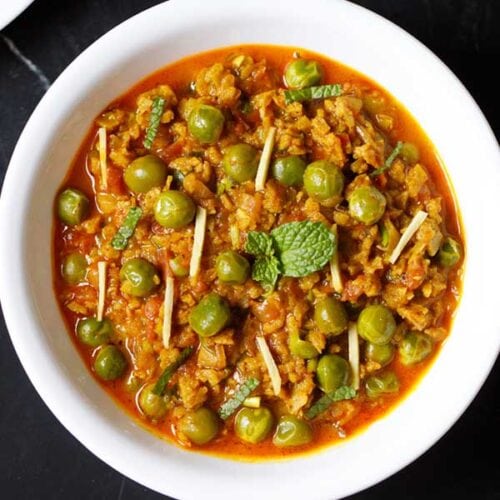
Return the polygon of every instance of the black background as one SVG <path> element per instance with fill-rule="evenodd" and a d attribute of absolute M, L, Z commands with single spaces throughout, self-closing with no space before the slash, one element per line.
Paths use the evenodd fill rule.
<path fill-rule="evenodd" d="M 0 497 L 7 499 L 157 499 L 161 496 L 120 475 L 91 454 L 59 424 L 32 387 L 13 350 L 3 319 L 0 314 Z M 11 42 L 40 69 L 51 83 L 81 51 L 114 26 L 144 9 L 160 2 L 153 0 L 36 0 L 25 12 L 0 33 L 0 185 L 16 141 L 27 119 L 45 91 L 44 84 L 9 47 Z M 437 499 L 462 498 L 485 499 L 500 498 L 499 431 L 499 362 L 471 406 L 449 432 L 434 446 L 415 462 L 384 482 L 356 495 L 352 499 L 405 498 L 426 498 Z M 492 71 L 500 65 L 500 0 L 364 0 L 355 2 L 384 16 L 409 31 L 443 59 L 466 85 L 486 115 L 498 139 L 500 135 L 499 80 Z M 471 332 L 471 341 L 480 341 L 481 332 Z M 450 387 L 450 391 L 460 391 L 460 387 Z"/>

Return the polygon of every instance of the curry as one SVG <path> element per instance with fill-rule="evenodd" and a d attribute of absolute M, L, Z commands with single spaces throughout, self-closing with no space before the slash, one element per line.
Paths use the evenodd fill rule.
<path fill-rule="evenodd" d="M 432 362 L 449 333 L 460 293 L 464 246 L 458 211 L 450 184 L 431 143 L 405 108 L 370 79 L 343 65 L 307 50 L 269 46 L 245 46 L 220 49 L 183 59 L 151 75 L 114 102 L 97 117 L 79 151 L 55 201 L 54 286 L 69 332 L 91 373 L 124 408 L 155 433 L 188 449 L 250 459 L 282 456 L 314 450 L 353 435 L 394 407 L 415 386 Z"/>

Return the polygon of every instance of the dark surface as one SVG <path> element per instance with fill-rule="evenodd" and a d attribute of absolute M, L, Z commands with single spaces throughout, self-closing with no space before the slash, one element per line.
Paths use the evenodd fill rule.
<path fill-rule="evenodd" d="M 4 499 L 154 499 L 162 497 L 120 475 L 91 454 L 59 424 L 41 400 L 27 378 L 14 352 L 3 321 L 0 315 L 0 497 Z M 37 0 L 23 14 L 0 33 L 0 161 L 0 184 L 16 141 L 26 121 L 46 89 L 44 78 L 36 75 L 9 47 L 10 41 L 41 70 L 51 83 L 79 53 L 108 30 L 134 14 L 160 2 L 152 0 Z M 399 498 L 464 498 L 485 499 L 500 498 L 498 447 L 499 402 L 499 362 L 473 403 L 455 426 L 432 448 L 415 462 L 384 482 L 350 498 L 358 499 Z M 500 133 L 499 85 L 490 68 L 499 66 L 500 48 L 498 29 L 500 18 L 500 2 L 496 0 L 366 0 L 355 2 L 377 12 L 406 29 L 433 50 L 463 81 L 484 111 L 498 138 Z"/>

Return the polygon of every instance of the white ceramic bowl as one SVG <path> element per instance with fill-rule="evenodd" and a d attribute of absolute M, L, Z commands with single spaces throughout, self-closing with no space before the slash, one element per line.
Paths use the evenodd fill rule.
<path fill-rule="evenodd" d="M 496 140 L 479 109 L 459 81 L 434 55 L 402 30 L 378 16 L 344 1 L 255 0 L 251 2 L 175 0 L 148 10 L 117 27 L 93 44 L 64 71 L 37 107 L 20 138 L 7 173 L 0 205 L 0 276 L 2 305 L 13 343 L 25 369 L 41 396 L 62 424 L 90 450 L 120 472 L 157 491 L 182 499 L 226 499 L 305 498 L 324 499 L 344 496 L 367 487 L 392 474 L 419 456 L 447 431 L 475 396 L 493 364 L 499 348 L 498 284 L 500 280 L 497 258 L 499 246 L 498 215 L 500 211 L 500 157 Z M 186 452 L 147 433 L 117 407 L 88 373 L 67 334 L 51 288 L 52 203 L 57 189 L 93 118 L 104 106 L 150 72 L 181 57 L 207 49 L 245 43 L 267 43 L 304 47 L 327 55 L 357 69 L 376 80 L 407 106 L 434 142 L 452 179 L 463 217 L 468 250 L 463 295 L 451 336 L 430 371 L 412 394 L 391 413 L 354 438 L 316 454 L 282 462 L 242 463 Z"/>

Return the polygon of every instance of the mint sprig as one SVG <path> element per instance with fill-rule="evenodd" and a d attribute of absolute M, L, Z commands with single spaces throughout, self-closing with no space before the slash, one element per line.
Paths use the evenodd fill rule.
<path fill-rule="evenodd" d="M 335 235 L 329 231 L 326 225 L 320 222 L 303 221 L 288 223 L 278 227 L 269 234 L 262 232 L 249 232 L 245 250 L 256 258 L 252 268 L 252 279 L 261 282 L 266 289 L 273 289 L 280 274 L 291 277 L 303 277 L 319 270 L 328 263 L 332 256 L 336 246 Z"/>

